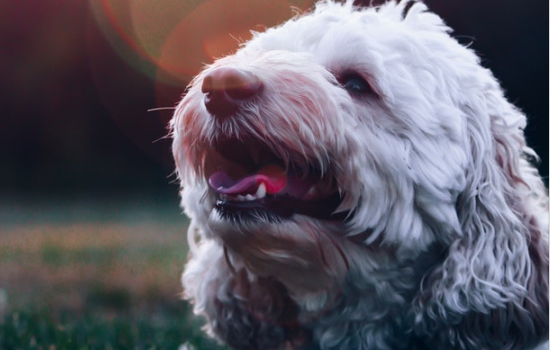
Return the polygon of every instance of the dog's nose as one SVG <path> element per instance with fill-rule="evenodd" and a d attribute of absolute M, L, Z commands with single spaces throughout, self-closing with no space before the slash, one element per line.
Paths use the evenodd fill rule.
<path fill-rule="evenodd" d="M 259 79 L 253 74 L 244 70 L 228 67 L 221 67 L 210 72 L 204 77 L 201 89 L 205 96 L 204 100 L 206 108 L 210 114 L 216 117 L 226 117 L 232 114 L 238 109 L 240 104 L 257 94 L 260 90 L 262 85 Z"/>

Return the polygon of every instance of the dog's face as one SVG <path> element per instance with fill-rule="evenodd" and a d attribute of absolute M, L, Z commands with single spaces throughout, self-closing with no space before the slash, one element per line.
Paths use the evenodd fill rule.
<path fill-rule="evenodd" d="M 411 335 L 414 322 L 418 336 L 433 336 L 431 325 L 440 324 L 440 337 L 433 342 L 452 349 L 455 345 L 494 342 L 488 348 L 504 348 L 516 338 L 536 342 L 547 334 L 548 200 L 540 178 L 526 159 L 532 152 L 524 143 L 525 117 L 504 98 L 501 88 L 492 74 L 481 66 L 475 54 L 448 35 L 450 30 L 420 2 L 390 2 L 378 8 L 354 10 L 350 1 L 340 5 L 329 1 L 318 4 L 313 12 L 256 35 L 234 54 L 218 60 L 195 77 L 172 119 L 173 151 L 182 188 L 182 204 L 191 220 L 190 235 L 199 234 L 203 243 L 194 249 L 183 279 L 187 295 L 196 301 L 195 311 L 209 316 L 212 330 L 222 339 L 230 339 L 233 328 L 237 334 L 254 333 L 248 326 L 270 330 L 278 316 L 265 316 L 263 307 L 275 311 L 283 289 L 261 285 L 261 278 L 283 284 L 299 311 L 298 319 L 332 309 L 312 326 L 315 340 L 326 348 L 347 348 L 347 341 L 375 348 L 392 348 L 394 325 L 402 322 L 403 337 Z M 248 308 L 263 317 L 236 319 L 232 314 Z M 488 340 L 495 318 L 507 326 Z M 538 327 L 524 327 L 518 312 Z M 340 320 L 354 326 L 332 329 Z M 246 339 L 230 342 L 251 348 Z M 279 346 L 289 340 L 282 335 Z"/>
<path fill-rule="evenodd" d="M 331 276 L 343 276 L 350 262 L 369 259 L 369 254 L 355 249 L 353 245 L 369 246 L 378 254 L 389 254 L 398 261 L 413 259 L 436 241 L 446 245 L 459 235 L 461 230 L 456 208 L 458 196 L 466 186 L 466 174 L 472 151 L 466 111 L 478 102 L 484 90 L 499 89 L 491 74 L 480 67 L 476 56 L 449 37 L 449 30 L 436 15 L 424 11 L 423 5 L 418 5 L 406 14 L 395 3 L 376 10 L 350 11 L 351 2 L 344 6 L 329 3 L 319 6 L 316 12 L 256 35 L 234 54 L 218 60 L 195 78 L 176 111 L 172 126 L 174 137 L 174 153 L 183 190 L 182 195 L 186 212 L 198 226 L 205 237 L 217 239 L 243 259 L 249 268 L 259 274 L 282 276 L 291 267 L 295 279 L 287 282 L 310 290 L 331 283 Z"/>

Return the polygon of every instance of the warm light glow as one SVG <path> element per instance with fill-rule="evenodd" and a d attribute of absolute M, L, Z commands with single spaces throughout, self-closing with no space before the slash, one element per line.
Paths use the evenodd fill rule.
<path fill-rule="evenodd" d="M 241 42 L 245 41 L 251 37 L 250 31 L 262 31 L 266 28 L 282 23 L 293 16 L 296 10 L 305 11 L 312 6 L 313 0 L 221 0 L 199 1 L 165 0 L 152 1 L 146 0 L 101 0 L 90 2 L 97 20 L 111 44 L 124 59 L 138 69 L 154 78 L 167 82 L 186 85 L 202 68 L 206 64 L 211 63 L 214 59 L 235 51 Z M 153 73 L 150 68 L 151 62 L 156 68 Z"/>

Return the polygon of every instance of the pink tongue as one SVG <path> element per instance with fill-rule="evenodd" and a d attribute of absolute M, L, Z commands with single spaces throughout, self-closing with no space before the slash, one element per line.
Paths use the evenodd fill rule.
<path fill-rule="evenodd" d="M 285 174 L 284 169 L 274 165 L 268 165 L 260 170 L 258 173 L 238 180 L 233 180 L 226 172 L 218 172 L 211 175 L 208 181 L 211 187 L 220 194 L 233 195 L 238 195 L 255 194 L 260 184 L 264 184 L 266 188 L 266 193 L 271 194 L 288 194 L 294 197 L 300 198 L 304 195 L 311 185 L 311 181 L 293 176 Z"/>

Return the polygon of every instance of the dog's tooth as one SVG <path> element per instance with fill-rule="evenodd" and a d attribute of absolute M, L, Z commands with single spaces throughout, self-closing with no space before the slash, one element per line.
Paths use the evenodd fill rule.
<path fill-rule="evenodd" d="M 241 195 L 237 195 L 236 198 L 237 201 L 244 201 L 245 199 L 245 197 Z"/>
<path fill-rule="evenodd" d="M 248 193 L 245 197 L 245 198 L 247 201 L 251 201 L 255 199 L 255 197 L 253 195 L 249 194 Z"/>
<path fill-rule="evenodd" d="M 266 194 L 266 187 L 264 183 L 262 182 L 258 187 L 256 194 L 256 197 L 259 199 L 264 198 Z"/>

